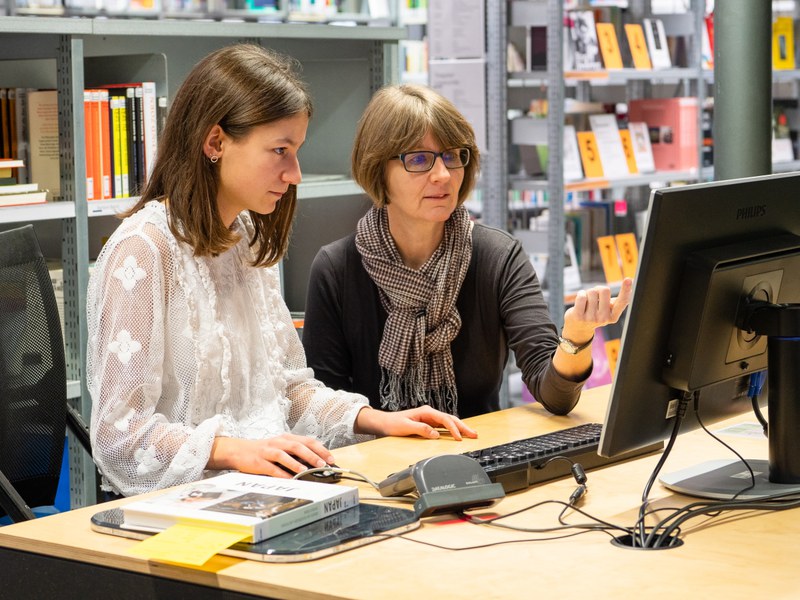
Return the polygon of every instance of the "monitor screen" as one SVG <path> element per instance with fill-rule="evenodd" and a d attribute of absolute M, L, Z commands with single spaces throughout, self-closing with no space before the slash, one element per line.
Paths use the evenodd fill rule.
<path fill-rule="evenodd" d="M 688 393 L 696 395 L 698 414 L 705 425 L 753 409 L 748 390 L 752 375 L 768 367 L 767 338 L 740 329 L 747 298 L 772 303 L 800 303 L 800 174 L 792 173 L 660 189 L 652 191 L 631 301 L 623 328 L 621 345 L 599 449 L 602 456 L 613 456 L 671 436 L 680 399 Z M 741 478 L 733 480 L 734 490 L 674 488 L 684 492 L 727 498 L 741 490 Z M 699 426 L 691 401 L 679 429 L 682 433 Z M 740 464 L 729 467 L 740 474 L 744 467 Z M 767 398 L 767 385 L 761 395 Z"/>

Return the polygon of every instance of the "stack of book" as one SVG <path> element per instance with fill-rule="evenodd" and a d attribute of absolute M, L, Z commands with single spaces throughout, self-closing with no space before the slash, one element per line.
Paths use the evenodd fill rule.
<path fill-rule="evenodd" d="M 24 161 L 17 159 L 0 158 L 0 207 L 36 204 L 44 203 L 46 200 L 46 191 L 40 190 L 38 184 L 34 183 L 18 183 L 14 171 L 19 168 L 24 167 Z"/>

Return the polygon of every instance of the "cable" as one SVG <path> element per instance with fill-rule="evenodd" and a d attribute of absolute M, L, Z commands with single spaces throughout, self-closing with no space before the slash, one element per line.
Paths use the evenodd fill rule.
<path fill-rule="evenodd" d="M 762 412 L 758 402 L 758 398 L 762 390 L 764 382 L 766 378 L 766 371 L 760 371 L 751 374 L 749 380 L 748 395 L 750 398 L 754 414 L 761 425 L 765 436 L 768 436 L 768 423 Z"/>

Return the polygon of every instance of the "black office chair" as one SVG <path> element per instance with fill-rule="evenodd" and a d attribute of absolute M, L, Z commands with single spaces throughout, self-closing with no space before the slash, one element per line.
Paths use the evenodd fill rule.
<path fill-rule="evenodd" d="M 67 423 L 85 450 L 91 454 L 88 430 L 80 415 L 67 401 L 65 356 L 59 315 L 51 280 L 32 225 L 0 232 L 0 517 L 7 515 L 15 522 L 36 517 L 30 507 L 48 506 L 54 503 L 61 469 Z"/>

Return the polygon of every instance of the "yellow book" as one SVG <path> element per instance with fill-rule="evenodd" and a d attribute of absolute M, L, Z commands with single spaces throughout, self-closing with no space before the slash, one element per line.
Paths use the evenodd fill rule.
<path fill-rule="evenodd" d="M 125 198 L 130 197 L 130 180 L 129 161 L 130 133 L 128 130 L 128 110 L 125 96 L 120 96 L 119 117 L 120 160 L 121 188 L 121 197 Z"/>
<path fill-rule="evenodd" d="M 588 178 L 598 178 L 603 177 L 603 169 L 596 140 L 594 133 L 587 131 L 577 132 L 578 144 L 585 175 Z"/>
<path fill-rule="evenodd" d="M 776 17 L 772 29 L 772 48 L 773 68 L 779 70 L 790 70 L 795 69 L 795 53 L 793 29 L 793 19 L 790 17 Z"/>
<path fill-rule="evenodd" d="M 109 104 L 111 112 L 111 124 L 113 145 L 112 149 L 113 177 L 114 187 L 113 196 L 117 198 L 123 197 L 122 192 L 121 156 L 120 123 L 120 101 L 124 106 L 124 97 L 116 96 L 109 96 Z"/>
<path fill-rule="evenodd" d="M 648 70 L 652 69 L 652 65 L 648 51 L 643 29 L 640 24 L 625 24 L 625 31 L 631 53 L 634 68 L 641 70 Z"/>
<path fill-rule="evenodd" d="M 613 23 L 604 23 L 598 22 L 596 25 L 597 35 L 605 69 L 623 69 L 623 64 L 615 29 Z"/>

